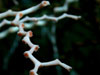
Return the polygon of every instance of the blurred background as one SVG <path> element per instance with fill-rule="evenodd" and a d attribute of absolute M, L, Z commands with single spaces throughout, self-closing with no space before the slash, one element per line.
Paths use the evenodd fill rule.
<path fill-rule="evenodd" d="M 78 21 L 69 18 L 65 18 L 56 23 L 52 21 L 48 21 L 45 26 L 35 26 L 34 28 L 28 29 L 33 31 L 34 35 L 31 39 L 32 42 L 39 45 L 40 47 L 39 51 L 32 54 L 39 60 L 43 62 L 45 62 L 53 60 L 57 58 L 61 60 L 63 62 L 71 66 L 72 66 L 73 69 L 69 72 L 59 66 L 55 66 L 49 67 L 40 68 L 38 72 L 39 75 L 98 75 L 100 74 L 99 70 L 100 64 L 100 35 L 100 0 L 67 0 L 71 2 L 68 5 L 68 11 L 60 12 L 61 13 L 56 13 L 53 11 L 54 7 L 63 6 L 63 5 L 65 2 L 65 0 L 49 0 L 51 4 L 52 5 L 43 8 L 35 12 L 36 13 L 29 14 L 29 16 L 36 16 L 38 17 L 43 15 L 44 14 L 50 15 L 59 16 L 64 13 L 70 13 L 68 14 L 79 15 L 83 17 L 79 20 L 76 20 Z M 29 50 L 29 47 L 21 42 L 22 37 L 17 36 L 17 31 L 16 33 L 12 33 L 7 35 L 7 37 L 0 39 L 0 74 L 6 75 L 29 75 L 29 71 L 34 68 L 34 64 L 28 59 L 26 59 L 23 55 L 24 51 Z M 0 0 L 0 13 L 1 13 L 8 10 L 9 9 L 15 10 L 16 11 L 23 10 L 32 6 L 34 6 L 40 3 L 43 0 Z M 0 32 L 1 32 L 9 28 L 11 26 L 5 26 L 1 28 L 0 27 Z M 8 19 L 13 19 L 13 17 L 8 17 Z M 2 20 L 4 19 L 0 19 L 0 23 Z M 18 3 L 15 2 L 18 1 Z"/>

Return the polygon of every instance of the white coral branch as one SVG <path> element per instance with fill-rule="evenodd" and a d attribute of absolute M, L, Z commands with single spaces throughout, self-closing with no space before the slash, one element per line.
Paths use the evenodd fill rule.
<path fill-rule="evenodd" d="M 58 17 L 43 15 L 42 17 L 28 17 L 28 16 L 20 20 L 21 23 L 22 21 L 22 23 L 26 21 L 32 21 L 36 22 L 40 20 L 47 20 L 58 21 L 62 19 L 67 17 L 70 18 L 77 20 L 81 18 L 81 16 L 72 15 L 65 13 L 60 16 Z"/>
<path fill-rule="evenodd" d="M 50 5 L 49 1 L 42 1 L 41 3 L 37 5 L 24 10 L 20 11 L 15 11 L 9 10 L 5 12 L 1 13 L 0 14 L 0 19 L 8 16 L 13 16 L 17 15 L 16 18 L 17 19 L 19 19 L 19 16 L 21 18 L 23 16 L 30 13 L 34 12 L 43 7 Z"/>
<path fill-rule="evenodd" d="M 23 54 L 28 58 L 35 64 L 35 68 L 30 71 L 30 75 L 38 75 L 37 72 L 40 67 L 44 67 L 51 66 L 59 65 L 66 69 L 67 70 L 69 71 L 73 68 L 67 65 L 68 64 L 63 63 L 58 59 L 52 61 L 46 62 L 41 62 L 36 59 L 31 53 L 30 51 L 27 51 Z"/>

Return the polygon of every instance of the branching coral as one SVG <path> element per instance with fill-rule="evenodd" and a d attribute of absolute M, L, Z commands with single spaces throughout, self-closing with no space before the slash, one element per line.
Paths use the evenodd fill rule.
<path fill-rule="evenodd" d="M 30 71 L 30 75 L 38 75 L 37 72 L 40 67 L 51 66 L 55 65 L 59 65 L 68 70 L 69 71 L 73 68 L 69 66 L 67 64 L 63 63 L 58 59 L 52 61 L 46 62 L 41 62 L 32 55 L 34 51 L 35 52 L 39 49 L 39 45 L 36 45 L 32 43 L 30 39 L 33 35 L 32 31 L 25 31 L 24 28 L 29 28 L 29 29 L 34 26 L 34 22 L 36 25 L 40 25 L 38 22 L 43 22 L 41 25 L 45 25 L 45 20 L 49 20 L 56 21 L 56 22 L 62 19 L 67 17 L 70 18 L 74 19 L 76 20 L 80 18 L 80 16 L 71 15 L 66 13 L 65 13 L 62 15 L 58 17 L 50 16 L 45 15 L 41 17 L 31 17 L 25 16 L 27 17 L 22 18 L 23 16 L 31 13 L 34 12 L 39 9 L 48 5 L 50 5 L 49 1 L 42 1 L 41 3 L 37 5 L 27 9 L 20 11 L 15 11 L 9 10 L 3 13 L 0 13 L 0 19 L 3 18 L 7 17 L 8 16 L 15 16 L 15 19 L 11 21 L 5 19 L 0 23 L 0 27 L 1 27 L 7 24 L 10 25 L 15 26 L 10 28 L 9 29 L 4 31 L 0 33 L 0 38 L 1 38 L 5 37 L 8 33 L 17 32 L 17 33 L 19 36 L 23 36 L 22 42 L 23 42 L 29 46 L 30 48 L 29 50 L 24 52 L 24 56 L 27 58 L 28 58 L 35 64 L 35 68 Z M 32 23 L 24 23 L 27 21 L 32 21 Z M 31 27 L 28 27 L 29 26 Z"/>

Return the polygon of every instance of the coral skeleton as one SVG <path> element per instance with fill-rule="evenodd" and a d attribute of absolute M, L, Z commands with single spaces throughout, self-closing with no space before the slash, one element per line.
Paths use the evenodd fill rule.
<path fill-rule="evenodd" d="M 58 59 L 52 60 L 54 61 L 45 62 L 41 62 L 32 55 L 34 51 L 35 52 L 38 51 L 39 47 L 40 49 L 39 45 L 33 44 L 30 39 L 33 35 L 33 32 L 31 30 L 27 31 L 23 30 L 26 29 L 30 29 L 34 27 L 34 25 L 41 26 L 45 25 L 46 23 L 45 19 L 46 20 L 49 20 L 57 22 L 58 21 L 62 19 L 67 17 L 70 18 L 77 20 L 81 18 L 81 16 L 77 16 L 65 13 L 58 17 L 52 16 L 43 15 L 42 17 L 27 17 L 29 16 L 23 17 L 23 16 L 34 12 L 43 7 L 50 5 L 49 1 L 42 1 L 41 3 L 37 5 L 27 9 L 20 11 L 15 11 L 9 10 L 3 13 L 0 13 L 0 19 L 10 16 L 15 16 L 14 20 L 10 21 L 6 19 L 5 19 L 0 23 L 0 27 L 3 27 L 5 25 L 11 25 L 14 27 L 11 27 L 8 29 L 0 33 L 0 39 L 4 38 L 5 37 L 10 33 L 18 32 L 16 33 L 20 36 L 23 36 L 22 42 L 23 42 L 29 46 L 30 48 L 29 50 L 24 52 L 24 55 L 25 57 L 30 59 L 35 65 L 35 67 L 31 70 L 30 71 L 30 75 L 38 75 L 38 73 L 37 73 L 39 68 L 42 67 L 50 66 L 59 65 L 66 69 L 66 70 L 70 71 L 72 68 L 72 67 L 64 63 L 63 63 Z M 26 21 L 33 21 L 30 23 L 26 23 Z"/>

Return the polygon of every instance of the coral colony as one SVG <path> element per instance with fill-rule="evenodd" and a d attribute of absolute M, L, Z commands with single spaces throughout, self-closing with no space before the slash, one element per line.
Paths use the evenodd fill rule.
<path fill-rule="evenodd" d="M 56 22 L 62 19 L 67 17 L 70 18 L 77 20 L 81 18 L 80 16 L 76 16 L 65 13 L 58 17 L 44 15 L 41 17 L 27 17 L 29 16 L 23 17 L 23 16 L 28 14 L 33 13 L 39 9 L 46 6 L 50 5 L 49 1 L 42 1 L 41 3 L 37 5 L 27 9 L 21 11 L 17 11 L 9 10 L 5 12 L 1 13 L 0 14 L 0 19 L 4 18 L 8 16 L 15 16 L 14 20 L 10 21 L 6 19 L 5 19 L 0 23 L 0 27 L 3 27 L 5 25 L 11 25 L 14 27 L 11 27 L 7 30 L 0 33 L 0 39 L 4 38 L 7 34 L 15 32 L 18 32 L 16 33 L 20 36 L 23 36 L 22 42 L 23 42 L 29 46 L 30 48 L 29 50 L 24 52 L 24 55 L 25 57 L 30 59 L 35 65 L 35 67 L 31 70 L 30 71 L 30 75 L 38 75 L 37 72 L 40 67 L 49 66 L 59 65 L 66 69 L 67 70 L 69 71 L 73 68 L 67 65 L 68 64 L 63 63 L 58 59 L 52 61 L 46 62 L 41 62 L 32 55 L 33 52 L 35 52 L 40 48 L 39 45 L 36 45 L 32 43 L 30 39 L 33 35 L 33 34 L 31 30 L 29 31 L 25 31 L 24 28 L 29 29 L 27 28 L 31 29 L 29 28 L 34 27 L 34 24 L 25 23 L 28 21 L 31 21 L 36 23 L 36 25 L 41 25 L 39 24 L 43 25 L 46 23 L 41 21 L 42 20 L 49 20 L 56 21 Z M 56 9 L 55 7 L 55 10 L 56 12 L 61 10 L 59 8 L 58 6 Z M 65 11 L 65 8 L 64 9 Z"/>

